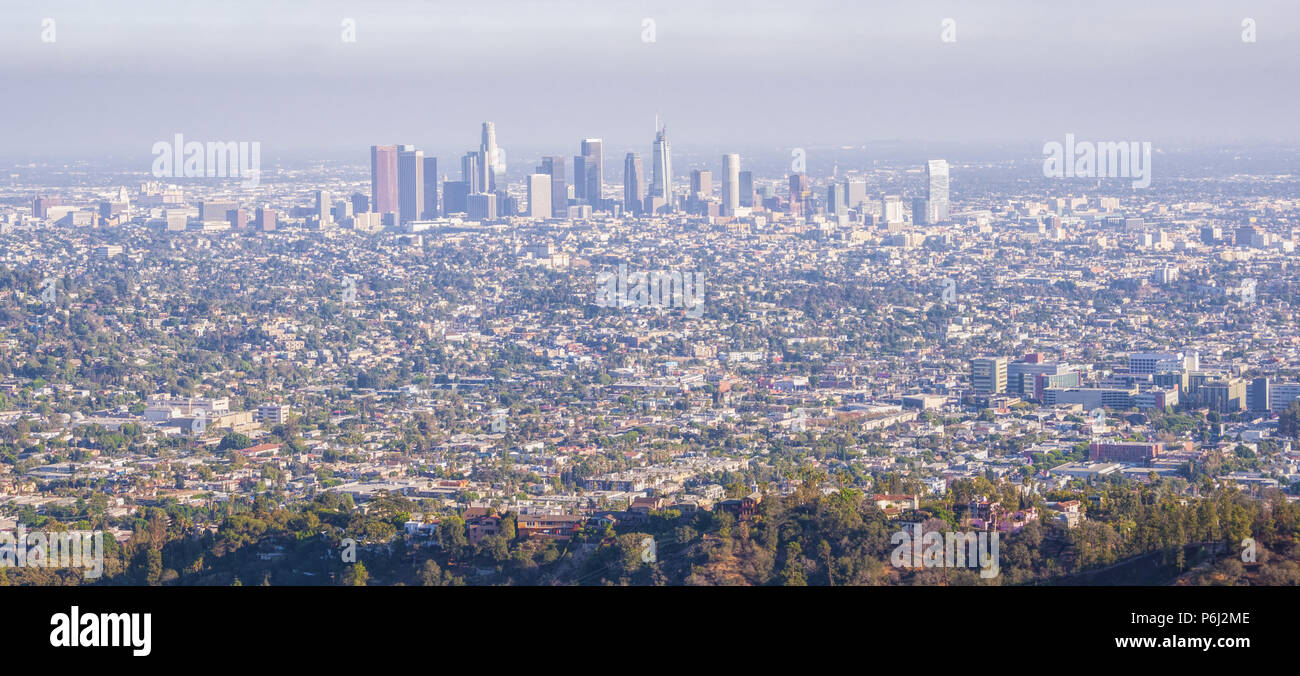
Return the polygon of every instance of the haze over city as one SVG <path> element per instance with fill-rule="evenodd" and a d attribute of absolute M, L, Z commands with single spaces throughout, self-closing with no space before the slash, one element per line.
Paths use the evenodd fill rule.
<path fill-rule="evenodd" d="M 181 130 L 193 138 L 259 140 L 269 158 L 350 159 L 352 148 L 373 143 L 376 135 L 413 142 L 442 156 L 461 149 L 457 136 L 484 119 L 493 119 L 514 151 L 542 154 L 573 137 L 598 134 L 614 149 L 641 147 L 657 113 L 671 126 L 679 147 L 711 152 L 850 145 L 897 140 L 959 147 L 995 143 L 1033 149 L 1067 131 L 1095 138 L 1140 138 L 1168 144 L 1288 142 L 1297 139 L 1292 119 L 1300 94 L 1286 83 L 1300 80 L 1295 3 L 1259 2 L 1239 8 L 1211 2 L 866 2 L 575 2 L 319 2 L 310 4 L 250 2 L 43 2 L 7 2 L 0 28 L 0 86 L 18 97 L 0 112 L 0 154 L 13 159 L 145 157 L 150 144 Z M 1242 17 L 1256 21 L 1258 41 L 1242 45 Z M 56 21 L 57 43 L 40 44 L 41 21 Z M 344 18 L 355 21 L 355 43 L 340 40 Z M 943 20 L 954 21 L 954 42 L 940 41 Z M 654 21 L 654 42 L 643 41 L 645 18 Z"/>

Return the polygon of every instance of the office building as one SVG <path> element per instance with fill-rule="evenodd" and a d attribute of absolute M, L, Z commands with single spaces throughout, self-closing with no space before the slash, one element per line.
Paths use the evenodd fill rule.
<path fill-rule="evenodd" d="M 547 174 L 535 173 L 528 176 L 527 185 L 527 194 L 528 204 L 526 214 L 529 218 L 538 219 L 544 219 L 551 218 L 553 213 L 551 199 L 551 177 Z"/>
<path fill-rule="evenodd" d="M 489 193 L 476 193 L 468 196 L 467 201 L 467 217 L 471 219 L 486 221 L 495 220 L 497 216 L 498 201 L 496 195 Z"/>
<path fill-rule="evenodd" d="M 321 226 L 333 223 L 333 218 L 331 212 L 332 202 L 330 191 L 318 190 L 315 194 L 313 217 Z"/>
<path fill-rule="evenodd" d="M 623 206 L 625 212 L 640 213 L 644 191 L 644 175 L 641 157 L 636 153 L 626 153 L 624 167 L 624 183 Z"/>
<path fill-rule="evenodd" d="M 461 167 L 462 181 L 466 184 L 469 194 L 474 194 L 486 192 L 487 188 L 484 175 L 481 171 L 481 153 L 477 151 L 471 151 L 462 156 Z"/>
<path fill-rule="evenodd" d="M 549 156 L 542 158 L 542 164 L 537 167 L 536 173 L 545 174 L 550 177 L 551 185 L 551 202 L 552 216 L 558 218 L 566 218 L 568 214 L 568 188 L 566 180 L 564 156 Z"/>
<path fill-rule="evenodd" d="M 588 138 L 581 141 L 581 155 L 574 159 L 574 189 L 575 199 L 583 200 L 597 207 L 602 198 L 603 174 L 603 140 L 596 138 Z"/>
<path fill-rule="evenodd" d="M 926 223 L 933 222 L 947 222 L 950 218 L 949 191 L 949 167 L 946 160 L 932 160 L 927 163 L 926 171 L 927 175 L 927 199 L 933 211 L 933 220 L 927 219 Z"/>
<path fill-rule="evenodd" d="M 468 197 L 470 193 L 470 184 L 464 181 L 448 181 L 443 184 L 443 215 L 466 213 L 468 209 Z"/>
<path fill-rule="evenodd" d="M 439 215 L 438 201 L 439 193 L 438 187 L 439 183 L 437 161 L 437 157 L 425 157 L 423 161 L 422 176 L 423 182 L 422 219 L 433 219 Z"/>
<path fill-rule="evenodd" d="M 739 171 L 740 159 L 738 154 L 732 153 L 723 155 L 722 194 L 722 215 L 726 217 L 736 216 L 736 211 L 739 207 L 740 190 L 739 179 Z"/>
<path fill-rule="evenodd" d="M 399 211 L 398 222 L 403 223 L 420 219 L 424 206 L 424 159 L 423 152 L 410 145 L 401 145 L 398 150 L 399 194 Z"/>
<path fill-rule="evenodd" d="M 397 213 L 399 208 L 398 162 L 398 150 L 396 145 L 371 146 L 372 191 L 371 204 L 372 210 L 383 215 Z"/>
<path fill-rule="evenodd" d="M 743 207 L 751 207 L 755 206 L 755 195 L 753 177 L 752 171 L 741 171 L 738 178 L 739 182 L 739 204 Z"/>
<path fill-rule="evenodd" d="M 1008 372 L 1008 361 L 1006 357 L 984 357 L 970 360 L 972 389 L 977 393 L 987 394 L 1002 393 L 1007 392 Z"/>
<path fill-rule="evenodd" d="M 665 125 L 657 133 L 652 148 L 652 173 L 649 197 L 655 200 L 661 200 L 662 207 L 670 211 L 674 209 L 672 179 L 671 148 L 667 138 Z"/>

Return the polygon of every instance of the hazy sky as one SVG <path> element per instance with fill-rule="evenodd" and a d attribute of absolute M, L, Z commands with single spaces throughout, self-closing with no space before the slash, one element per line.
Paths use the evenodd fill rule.
<path fill-rule="evenodd" d="M 884 139 L 1044 142 L 1072 132 L 1081 138 L 1223 142 L 1295 141 L 1300 84 L 1300 1 L 1222 2 L 1171 0 L 882 1 L 762 0 L 302 1 L 267 0 L 86 2 L 6 0 L 0 14 L 1 157 L 148 155 L 152 143 L 180 131 L 189 140 L 260 140 L 264 158 L 305 152 L 335 157 L 378 143 L 415 143 L 447 159 L 477 146 L 480 121 L 495 120 L 500 144 L 520 156 L 542 151 L 573 155 L 582 136 L 605 137 L 609 150 L 650 145 L 655 113 L 663 115 L 675 147 L 782 147 L 863 143 Z M 1255 19 L 1257 43 L 1242 43 L 1242 19 Z M 55 19 L 55 43 L 41 42 L 42 19 Z M 956 43 L 940 41 L 943 19 L 955 20 Z M 356 21 L 356 43 L 342 42 L 343 18 Z M 655 20 L 655 43 L 642 42 L 642 19 Z"/>

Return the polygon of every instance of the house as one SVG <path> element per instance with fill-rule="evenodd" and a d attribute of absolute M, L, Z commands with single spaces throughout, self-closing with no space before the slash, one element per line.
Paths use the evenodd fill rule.
<path fill-rule="evenodd" d="M 738 520 L 747 520 L 757 516 L 758 505 L 761 503 L 762 495 L 756 491 L 739 499 L 734 499 L 724 500 L 717 503 L 715 510 L 721 510 L 731 512 Z"/>
<path fill-rule="evenodd" d="M 530 538 L 537 537 L 561 540 L 568 540 L 580 530 L 586 518 L 581 516 L 563 515 L 548 515 L 522 514 L 517 517 L 517 533 L 521 536 Z"/>

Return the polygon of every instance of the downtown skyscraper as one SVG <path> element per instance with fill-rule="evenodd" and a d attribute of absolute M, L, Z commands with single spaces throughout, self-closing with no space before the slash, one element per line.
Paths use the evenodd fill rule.
<path fill-rule="evenodd" d="M 439 214 L 438 204 L 439 188 L 437 157 L 424 157 L 423 162 L 423 209 L 421 218 L 426 219 L 436 218 Z"/>
<path fill-rule="evenodd" d="M 399 187 L 398 150 L 396 145 L 377 145 L 371 147 L 372 191 L 370 208 L 382 217 L 387 214 L 396 214 L 399 209 Z"/>
<path fill-rule="evenodd" d="M 537 167 L 536 173 L 549 175 L 551 180 L 551 192 L 552 216 L 559 218 L 568 216 L 568 195 L 565 171 L 565 161 L 563 156 L 548 156 L 542 158 L 542 164 Z"/>
<path fill-rule="evenodd" d="M 425 198 L 424 159 L 423 152 L 410 145 L 403 145 L 398 147 L 399 223 L 419 220 L 425 207 Z"/>
<path fill-rule="evenodd" d="M 642 209 L 642 200 L 644 188 L 644 174 L 642 160 L 638 153 L 626 153 L 624 165 L 624 182 L 623 205 L 624 211 L 630 213 L 640 213 Z"/>
<path fill-rule="evenodd" d="M 603 175 L 603 140 L 596 138 L 583 139 L 581 146 L 581 155 L 574 157 L 574 191 L 576 199 L 585 201 L 596 206 L 602 197 Z"/>
<path fill-rule="evenodd" d="M 946 160 L 930 160 L 926 167 L 928 191 L 927 195 L 928 203 L 928 213 L 933 215 L 936 222 L 945 222 L 949 220 L 950 209 L 949 200 L 949 167 Z"/>
<path fill-rule="evenodd" d="M 479 183 L 481 192 L 494 192 L 498 190 L 504 190 L 505 150 L 498 146 L 496 140 L 495 127 L 493 122 L 482 123 L 481 142 L 479 156 Z"/>
<path fill-rule="evenodd" d="M 740 204 L 740 182 L 739 173 L 740 158 L 738 154 L 733 153 L 723 155 L 722 193 L 722 216 L 735 216 Z"/>
<path fill-rule="evenodd" d="M 658 130 L 652 149 L 652 172 L 650 190 L 647 200 L 650 204 L 652 212 L 661 208 L 672 210 L 674 206 L 673 202 L 672 183 L 671 150 L 666 134 L 666 125 Z"/>

